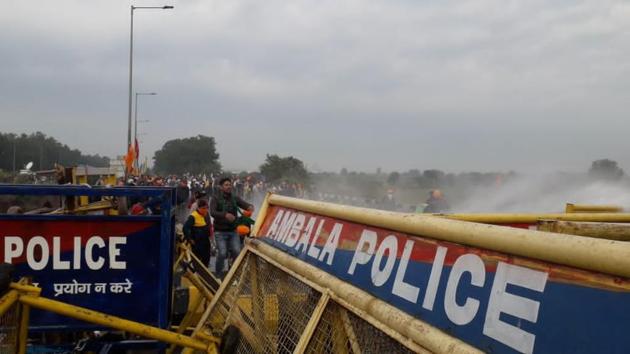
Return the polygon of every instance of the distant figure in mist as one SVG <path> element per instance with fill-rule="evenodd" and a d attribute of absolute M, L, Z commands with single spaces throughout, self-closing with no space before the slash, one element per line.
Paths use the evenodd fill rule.
<path fill-rule="evenodd" d="M 426 202 L 427 205 L 424 210 L 424 213 L 441 213 L 449 211 L 450 207 L 444 198 L 441 191 L 437 189 L 430 191 L 429 197 Z"/>
<path fill-rule="evenodd" d="M 397 204 L 393 194 L 395 190 L 389 189 L 386 194 L 383 198 L 381 202 L 381 208 L 385 210 L 392 211 L 396 211 L 397 208 Z"/>

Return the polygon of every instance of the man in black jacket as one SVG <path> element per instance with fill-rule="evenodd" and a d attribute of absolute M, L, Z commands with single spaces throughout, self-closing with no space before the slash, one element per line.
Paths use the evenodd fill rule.
<path fill-rule="evenodd" d="M 450 207 L 444 198 L 442 192 L 437 189 L 430 191 L 429 197 L 426 202 L 427 205 L 423 212 L 426 213 L 443 213 L 449 211 Z"/>
<path fill-rule="evenodd" d="M 236 225 L 235 220 L 238 218 L 239 208 L 253 211 L 255 207 L 232 193 L 232 182 L 230 178 L 224 177 L 219 180 L 219 190 L 213 197 L 210 206 L 210 213 L 214 220 L 215 239 L 217 246 L 217 254 L 215 271 L 218 277 L 222 279 L 224 275 L 224 265 L 228 249 L 229 248 L 231 258 L 233 260 L 237 257 L 241 250 L 241 246 L 240 239 L 236 232 Z"/>
<path fill-rule="evenodd" d="M 211 247 L 210 240 L 212 231 L 211 226 L 210 219 L 208 215 L 208 204 L 206 200 L 203 199 L 198 202 L 198 206 L 187 219 L 183 226 L 183 232 L 186 238 L 192 245 L 192 250 L 195 256 L 207 267 L 209 266 Z"/>

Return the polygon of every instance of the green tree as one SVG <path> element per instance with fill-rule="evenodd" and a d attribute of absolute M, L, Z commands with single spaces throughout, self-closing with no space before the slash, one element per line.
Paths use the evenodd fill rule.
<path fill-rule="evenodd" d="M 400 173 L 398 172 L 391 172 L 388 177 L 387 179 L 387 183 L 392 186 L 396 186 L 400 179 Z"/>
<path fill-rule="evenodd" d="M 198 136 L 180 139 L 175 139 L 167 141 L 160 150 L 156 151 L 154 157 L 154 170 L 160 174 L 182 174 L 186 173 L 201 174 L 219 173 L 221 170 L 221 166 L 219 162 L 219 155 L 216 150 L 215 141 L 213 137 L 198 135 Z"/>
<path fill-rule="evenodd" d="M 589 171 L 589 176 L 597 179 L 612 180 L 619 180 L 624 175 L 624 171 L 618 166 L 617 162 L 612 160 L 606 159 L 602 159 L 593 161 L 591 167 Z"/>
<path fill-rule="evenodd" d="M 267 182 L 276 183 L 283 181 L 291 183 L 298 183 L 307 184 L 308 180 L 308 172 L 303 162 L 300 160 L 292 156 L 286 157 L 280 157 L 277 155 L 271 155 L 267 154 L 265 162 L 260 167 L 260 171 L 265 177 Z"/>
<path fill-rule="evenodd" d="M 29 134 L 24 134 L 0 133 L 0 169 L 7 171 L 12 171 L 14 167 L 13 165 L 15 160 L 15 169 L 20 170 L 29 162 L 33 162 L 32 170 L 43 170 L 52 169 L 55 163 L 67 166 L 75 166 L 81 164 L 86 164 L 97 167 L 104 167 L 109 166 L 109 158 L 97 155 L 83 155 L 80 150 L 70 148 L 66 145 L 61 143 L 55 139 L 40 132 Z"/>

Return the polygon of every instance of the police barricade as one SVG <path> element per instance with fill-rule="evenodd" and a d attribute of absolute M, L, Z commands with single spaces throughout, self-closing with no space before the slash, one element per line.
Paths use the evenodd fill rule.
<path fill-rule="evenodd" d="M 400 312 L 357 288 L 347 285 L 315 268 L 256 240 L 248 240 L 248 245 L 236 261 L 216 294 L 194 332 L 192 337 L 205 338 L 214 336 L 221 337 L 220 352 L 237 353 L 430 353 L 428 350 L 375 317 L 368 311 L 347 300 L 348 295 L 355 300 L 361 298 L 372 307 L 412 328 L 418 328 L 417 324 L 401 316 Z M 452 353 L 476 353 L 475 349 L 456 340 L 449 340 L 439 346 L 443 349 L 449 348 Z M 422 333 L 429 336 L 431 329 L 424 327 Z M 192 353 L 188 348 L 182 353 Z"/>
<path fill-rule="evenodd" d="M 338 279 L 337 287 L 354 286 L 426 325 L 409 326 L 412 320 L 398 321 L 403 317 L 372 309 L 375 300 L 367 303 L 363 296 L 347 295 L 348 305 L 374 312 L 372 316 L 429 351 L 440 352 L 458 348 L 465 352 L 471 349 L 456 341 L 449 343 L 444 333 L 483 351 L 497 353 L 591 353 L 595 352 L 626 353 L 630 345 L 630 338 L 625 333 L 630 321 L 630 243 L 526 230 L 452 220 L 426 215 L 401 214 L 270 195 L 263 206 L 254 231 L 262 243 L 291 259 L 285 268 L 300 273 L 304 262 Z M 255 319 L 257 311 L 253 307 L 274 308 L 274 302 L 284 302 L 277 311 L 287 311 L 299 317 L 303 313 L 312 315 L 320 294 L 309 290 L 295 291 L 295 281 L 282 274 L 257 279 L 254 275 L 264 264 L 239 276 L 252 279 L 243 282 L 238 276 L 244 268 L 239 264 L 232 285 L 219 292 L 225 305 L 229 299 L 242 302 L 237 311 L 231 306 L 214 306 L 205 325 L 214 329 L 228 323 L 245 323 L 251 328 L 250 317 Z M 268 283 L 274 284 L 276 295 L 248 302 L 245 297 Z M 243 335 L 256 344 L 257 332 Z M 294 322 L 287 326 L 301 334 L 302 329 Z M 335 287 L 323 288 L 319 292 L 336 291 Z M 258 319 L 273 324 L 273 317 Z M 313 273 L 313 279 L 324 279 L 323 275 Z M 296 342 L 288 335 L 286 342 Z"/>
<path fill-rule="evenodd" d="M 476 213 L 454 214 L 432 214 L 438 216 L 450 219 L 480 223 L 514 227 L 519 228 L 537 230 L 537 226 L 540 220 L 553 220 L 558 221 L 581 222 L 618 223 L 630 223 L 630 213 L 624 212 L 614 212 L 606 209 L 602 212 L 598 212 L 594 211 L 594 206 L 586 211 L 561 213 Z"/>
<path fill-rule="evenodd" d="M 172 272 L 174 245 L 171 215 L 171 208 L 174 202 L 174 189 L 162 187 L 138 187 L 90 188 L 85 186 L 1 185 L 0 195 L 60 196 L 67 199 L 79 196 L 133 198 L 153 199 L 153 204 L 160 205 L 161 214 L 146 216 L 61 215 L 0 215 L 0 255 L 5 262 L 15 264 L 15 277 L 31 277 L 34 284 L 42 289 L 41 294 L 45 297 L 121 317 L 126 319 L 164 328 L 168 326 L 172 287 Z M 31 329 L 39 330 L 52 329 L 74 330 L 92 328 L 96 326 L 53 313 L 34 310 L 31 314 Z"/>

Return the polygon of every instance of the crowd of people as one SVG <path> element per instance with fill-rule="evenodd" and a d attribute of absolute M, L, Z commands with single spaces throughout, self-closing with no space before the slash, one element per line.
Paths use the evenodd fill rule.
<path fill-rule="evenodd" d="M 231 176 L 196 176 L 187 174 L 182 176 L 170 175 L 165 177 L 144 175 L 117 179 L 117 186 L 167 186 L 174 187 L 176 191 L 176 204 L 173 210 L 175 219 L 185 238 L 191 245 L 192 252 L 203 264 L 211 268 L 211 255 L 216 254 L 214 268 L 217 277 L 223 278 L 226 270 L 226 260 L 235 260 L 243 246 L 243 238 L 249 235 L 250 229 L 254 222 L 253 213 L 262 203 L 267 192 L 286 196 L 387 210 L 437 213 L 449 211 L 448 204 L 439 190 L 432 190 L 428 199 L 414 210 L 403 210 L 394 197 L 393 190 L 388 190 L 381 199 L 366 199 L 313 191 L 308 191 L 302 184 L 283 181 L 279 183 L 267 183 L 261 175 Z M 164 201 L 157 197 L 151 198 L 137 197 L 117 198 L 118 213 L 124 215 L 141 215 L 160 214 Z M 12 205 L 6 213 L 23 213 L 22 209 L 17 205 Z M 104 186 L 103 180 L 99 179 L 95 184 Z M 52 206 L 46 204 L 47 210 Z"/>
<path fill-rule="evenodd" d="M 119 180 L 118 185 L 125 186 L 170 186 L 176 188 L 176 204 L 174 212 L 176 222 L 182 225 L 183 234 L 191 244 L 193 252 L 202 263 L 209 265 L 212 253 L 216 253 L 214 268 L 217 276 L 221 278 L 225 272 L 226 259 L 233 259 L 239 254 L 243 244 L 243 237 L 250 232 L 249 227 L 253 222 L 252 216 L 255 206 L 261 205 L 267 191 L 282 195 L 303 198 L 307 196 L 303 185 L 284 181 L 276 184 L 268 183 L 254 175 L 240 176 L 218 176 L 170 175 L 163 177 L 140 176 Z M 140 199 L 136 198 L 125 203 L 129 206 L 129 215 L 159 214 L 162 201 L 157 198 Z M 238 226 L 245 226 L 244 230 L 238 236 L 236 231 Z"/>
<path fill-rule="evenodd" d="M 185 201 L 195 200 L 195 195 L 208 195 L 212 196 L 218 192 L 220 188 L 220 180 L 223 176 L 205 175 L 198 176 L 186 174 L 181 176 L 171 175 L 165 177 L 144 175 L 139 177 L 131 177 L 126 180 L 119 178 L 118 185 L 125 186 L 169 186 L 177 188 L 177 199 L 179 205 Z M 249 175 L 243 177 L 235 175 L 230 176 L 232 183 L 233 191 L 235 195 L 246 200 L 251 200 L 253 205 L 260 205 L 267 191 L 282 195 L 301 198 L 308 197 L 303 185 L 296 183 L 289 183 L 285 181 L 278 183 L 269 183 L 259 176 Z"/>
<path fill-rule="evenodd" d="M 443 194 L 439 189 L 429 190 L 429 197 L 425 200 L 421 200 L 418 204 L 410 205 L 404 205 L 400 203 L 394 195 L 394 191 L 390 189 L 380 198 L 364 198 L 353 196 L 330 193 L 319 192 L 315 194 L 310 195 L 310 199 L 321 201 L 336 203 L 361 207 L 391 211 L 415 213 L 444 213 L 450 211 L 450 207 Z"/>

